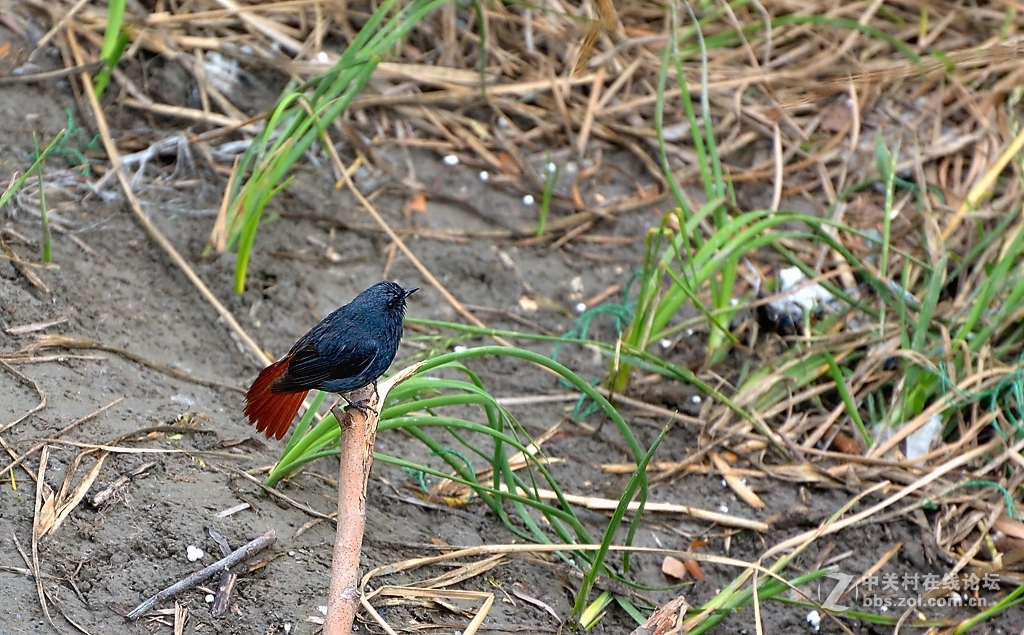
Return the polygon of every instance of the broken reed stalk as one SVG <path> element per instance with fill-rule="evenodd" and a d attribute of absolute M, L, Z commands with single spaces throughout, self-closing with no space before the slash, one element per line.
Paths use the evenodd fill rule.
<path fill-rule="evenodd" d="M 323 631 L 324 635 L 350 635 L 359 603 L 359 565 L 365 522 L 366 489 L 373 458 L 373 447 L 383 405 L 390 390 L 396 385 L 412 376 L 422 364 L 418 363 L 403 370 L 376 387 L 368 386 L 343 396 L 351 403 L 362 403 L 366 412 L 351 407 L 342 412 L 335 406 L 332 411 L 342 429 L 338 486 L 337 530 L 333 556 L 327 615 Z"/>

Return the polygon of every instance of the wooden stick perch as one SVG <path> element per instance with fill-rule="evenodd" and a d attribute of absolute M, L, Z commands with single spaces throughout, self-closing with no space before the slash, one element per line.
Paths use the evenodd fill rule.
<path fill-rule="evenodd" d="M 381 410 L 388 394 L 394 386 L 412 376 L 422 363 L 406 368 L 374 388 L 370 386 L 344 396 L 352 403 L 362 403 L 365 413 L 351 406 L 341 413 L 336 406 L 332 411 L 342 427 L 340 458 L 337 529 L 333 558 L 327 615 L 323 631 L 324 635 L 350 635 L 359 602 L 359 565 L 365 522 L 366 489 L 373 458 L 373 448 Z"/>

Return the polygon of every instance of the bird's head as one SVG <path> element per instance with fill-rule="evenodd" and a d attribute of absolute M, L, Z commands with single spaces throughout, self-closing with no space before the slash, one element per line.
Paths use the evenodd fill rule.
<path fill-rule="evenodd" d="M 357 299 L 380 306 L 384 308 L 404 315 L 407 298 L 419 289 L 416 286 L 405 290 L 399 285 L 390 281 L 382 281 L 372 286 L 360 294 Z"/>

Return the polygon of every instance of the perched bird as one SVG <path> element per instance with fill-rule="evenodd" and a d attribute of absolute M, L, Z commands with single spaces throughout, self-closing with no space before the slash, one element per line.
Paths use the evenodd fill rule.
<path fill-rule="evenodd" d="M 307 392 L 314 389 L 343 395 L 374 383 L 389 368 L 395 357 L 401 339 L 407 298 L 419 288 L 404 289 L 391 281 L 377 283 L 361 293 L 348 304 L 336 309 L 297 341 L 286 355 L 261 371 L 247 392 L 244 413 L 260 432 L 265 432 L 267 436 L 281 439 L 288 430 Z"/>

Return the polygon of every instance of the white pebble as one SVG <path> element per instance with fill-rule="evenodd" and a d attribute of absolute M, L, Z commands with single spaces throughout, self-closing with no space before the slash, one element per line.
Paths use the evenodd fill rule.
<path fill-rule="evenodd" d="M 737 306 L 738 304 L 738 299 L 734 298 L 733 297 L 730 301 L 730 306 Z"/>
<path fill-rule="evenodd" d="M 719 511 L 724 514 L 728 514 L 729 511 L 727 505 L 723 504 L 719 506 Z"/>
<path fill-rule="evenodd" d="M 446 165 L 451 166 L 457 166 L 460 162 L 458 157 L 455 155 L 446 155 L 443 160 Z"/>
<path fill-rule="evenodd" d="M 556 164 L 552 162 L 547 162 L 546 167 L 547 172 L 552 174 L 556 172 L 557 168 Z"/>
<path fill-rule="evenodd" d="M 809 624 L 815 632 L 818 632 L 820 627 L 821 621 L 821 615 L 815 610 L 811 610 L 807 615 L 805 619 Z"/>
<path fill-rule="evenodd" d="M 575 305 L 576 313 L 580 314 L 584 313 L 587 309 L 587 305 L 583 302 L 580 302 Z"/>
<path fill-rule="evenodd" d="M 186 552 L 186 556 L 189 562 L 194 562 L 200 559 L 204 556 L 204 552 L 202 549 L 198 548 L 193 545 L 188 545 Z"/>
<path fill-rule="evenodd" d="M 531 206 L 533 205 L 535 200 L 533 196 L 529 194 L 526 194 L 522 199 L 523 204 L 527 206 Z"/>
<path fill-rule="evenodd" d="M 464 346 L 460 345 L 457 345 L 453 347 L 453 351 L 457 353 L 461 353 L 466 351 L 468 349 Z"/>
<path fill-rule="evenodd" d="M 316 58 L 318 62 L 324 64 L 329 63 L 329 58 L 326 52 L 321 51 L 317 54 Z"/>
<path fill-rule="evenodd" d="M 485 170 L 479 173 L 479 178 L 482 182 L 486 182 L 488 181 L 490 176 L 488 172 Z"/>
<path fill-rule="evenodd" d="M 213 603 L 215 598 L 213 594 L 207 594 L 205 597 L 205 602 L 208 603 Z"/>
<path fill-rule="evenodd" d="M 694 395 L 690 397 L 690 399 L 691 403 L 695 404 L 699 404 L 702 400 L 701 396 L 698 395 Z"/>
<path fill-rule="evenodd" d="M 667 339 L 660 339 L 659 344 L 663 350 L 668 350 L 672 345 L 672 344 L 671 340 Z"/>
<path fill-rule="evenodd" d="M 691 337 L 689 336 L 693 336 L 694 332 L 695 331 L 691 328 L 687 328 L 685 331 L 686 336 Z"/>
<path fill-rule="evenodd" d="M 722 479 L 721 482 L 722 487 L 728 487 L 728 485 L 725 479 Z"/>
<path fill-rule="evenodd" d="M 288 554 L 286 555 L 293 557 L 295 556 L 295 552 L 293 551 L 288 551 Z"/>

